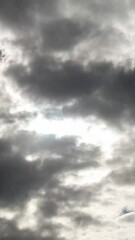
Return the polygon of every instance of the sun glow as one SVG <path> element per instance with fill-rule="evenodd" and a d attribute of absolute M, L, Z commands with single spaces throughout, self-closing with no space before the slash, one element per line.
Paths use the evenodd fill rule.
<path fill-rule="evenodd" d="M 97 124 L 96 122 L 85 121 L 81 119 L 69 119 L 71 118 L 56 120 L 52 120 L 44 118 L 40 115 L 34 120 L 29 124 L 28 129 L 29 131 L 33 131 L 39 134 L 53 134 L 59 136 L 57 137 L 70 136 L 74 136 L 78 137 L 80 143 L 81 142 L 101 146 L 103 150 L 104 151 L 108 153 L 108 154 L 111 153 L 111 149 L 113 144 L 120 139 L 120 135 L 116 132 L 110 128 L 101 123 Z"/>

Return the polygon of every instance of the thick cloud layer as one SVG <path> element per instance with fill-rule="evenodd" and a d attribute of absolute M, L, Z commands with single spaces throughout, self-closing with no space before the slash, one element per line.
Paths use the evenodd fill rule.
<path fill-rule="evenodd" d="M 132 122 L 134 118 L 134 77 L 135 73 L 134 70 L 129 70 L 127 71 L 123 68 L 115 67 L 110 63 L 102 63 L 91 65 L 86 69 L 79 64 L 72 62 L 59 63 L 57 62 L 48 61 L 42 58 L 38 58 L 31 63 L 30 67 L 31 71 L 29 72 L 26 67 L 18 65 L 13 66 L 8 70 L 7 74 L 13 78 L 18 84 L 22 89 L 26 93 L 33 98 L 41 100 L 47 100 L 55 104 L 64 104 L 73 101 L 73 103 L 63 108 L 63 112 L 70 115 L 77 116 L 90 116 L 95 115 L 106 120 L 115 124 L 116 123 L 122 120 L 127 120 Z"/>
<path fill-rule="evenodd" d="M 42 36 L 43 46 L 41 47 L 49 49 L 51 51 L 67 50 L 73 47 L 77 44 L 78 41 L 81 41 L 81 37 L 83 39 L 87 34 L 88 28 L 87 30 L 86 26 L 81 26 L 77 20 L 75 21 L 72 20 L 67 18 L 62 18 L 55 21 L 56 22 L 53 21 L 49 22 L 42 30 Z"/>
<path fill-rule="evenodd" d="M 52 14 L 56 12 L 57 10 L 57 6 L 58 2 L 57 0 L 55 1 L 53 0 L 50 2 L 47 0 L 44 1 L 40 0 L 38 2 L 34 0 L 30 0 L 26 1 L 27 0 L 22 0 L 19 2 L 15 0 L 11 1 L 5 1 L 1 0 L 0 3 L 1 7 L 0 14 L 0 18 L 2 22 L 6 24 L 6 25 L 14 28 L 17 30 L 22 30 L 27 29 L 27 25 L 28 26 L 32 27 L 35 22 L 36 14 L 42 15 L 44 13 L 49 15 L 50 13 Z"/>
<path fill-rule="evenodd" d="M 71 216 L 69 215 L 70 207 L 80 206 L 87 200 L 92 201 L 96 198 L 95 187 L 89 189 L 89 188 L 78 186 L 66 186 L 64 182 L 67 174 L 73 175 L 83 169 L 97 168 L 99 165 L 98 160 L 100 156 L 99 150 L 95 147 L 82 145 L 83 146 L 77 146 L 76 139 L 66 137 L 62 139 L 58 139 L 53 136 L 38 138 L 38 136 L 25 133 L 18 136 L 14 136 L 13 138 L 9 139 L 4 138 L 0 140 L 0 206 L 4 209 L 10 209 L 12 206 L 12 211 L 16 209 L 19 215 L 19 220 L 21 217 L 20 213 L 21 208 L 25 207 L 29 200 L 36 197 L 38 200 L 38 211 L 37 218 L 44 218 L 43 226 L 44 232 L 47 227 L 49 236 L 53 235 L 53 226 L 50 220 L 55 217 L 67 216 L 73 221 L 72 219 L 76 213 Z M 31 237 L 31 233 L 20 231 L 17 227 L 15 231 L 11 231 L 8 225 L 6 230 L 5 227 L 2 234 L 1 232 L 1 236 L 5 235 L 7 240 L 10 237 L 23 239 Z M 37 153 L 37 160 L 30 162 L 26 161 L 27 154 L 32 154 Z M 90 216 L 90 220 L 89 224 L 97 224 L 95 219 L 95 223 Z M 42 153 L 42 161 L 38 156 Z M 18 218 L 14 220 L 18 224 Z M 34 233 L 33 237 L 36 239 L 36 234 Z M 47 225 L 47 221 L 49 221 L 49 226 Z M 37 237 L 39 238 L 40 234 L 38 233 Z M 48 157 L 44 157 L 47 153 Z M 49 239 L 45 237 L 42 239 Z M 48 229 L 50 225 L 50 230 Z"/>
<path fill-rule="evenodd" d="M 76 145 L 75 140 L 71 138 L 56 140 L 58 139 L 53 138 L 33 139 L 33 143 L 28 144 L 28 138 L 28 137 L 33 138 L 34 136 L 30 136 L 24 135 L 25 138 L 12 140 L 12 146 L 8 140 L 1 139 L 0 144 L 0 151 L 1 149 L 0 158 L 0 191 L 1 201 L 9 203 L 14 202 L 15 200 L 19 201 L 23 198 L 31 197 L 28 194 L 37 190 L 45 187 L 46 184 L 50 184 L 57 177 L 68 172 L 75 171 L 85 168 L 94 167 L 98 167 L 98 162 L 96 158 L 94 161 L 93 157 L 98 157 L 97 149 L 92 148 L 87 150 L 84 146 L 78 148 Z M 36 153 L 43 151 L 43 152 L 48 154 L 48 157 L 42 160 L 31 162 L 26 161 L 24 157 L 20 154 L 17 148 L 18 146 L 23 153 L 31 154 Z M 57 153 L 57 157 L 53 158 L 54 157 Z M 27 141 L 27 143 L 25 146 L 25 141 Z M 90 154 L 92 157 L 92 159 L 90 159 Z M 35 144 L 37 145 L 35 150 Z M 18 145 L 19 141 L 21 143 Z"/>
<path fill-rule="evenodd" d="M 107 0 L 50 0 L 24 0 L 18 1 L 0 0 L 0 104 L 0 234 L 0 239 L 44 240 L 93 239 L 122 239 L 128 230 L 127 239 L 134 239 L 134 185 L 135 183 L 134 118 L 135 86 L 134 82 L 135 72 L 134 39 L 135 40 L 134 25 L 135 1 L 117 0 L 113 1 Z M 125 205 L 133 211 L 123 216 L 118 216 Z"/>

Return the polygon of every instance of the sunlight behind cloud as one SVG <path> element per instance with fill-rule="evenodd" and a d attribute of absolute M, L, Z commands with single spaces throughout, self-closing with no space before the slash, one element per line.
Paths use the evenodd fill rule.
<path fill-rule="evenodd" d="M 110 128 L 109 128 L 104 124 L 95 122 L 85 121 L 81 119 L 69 119 L 71 118 L 56 120 L 50 120 L 43 118 L 40 114 L 35 120 L 31 121 L 28 127 L 28 131 L 33 131 L 39 134 L 53 134 L 58 136 L 59 137 L 66 136 L 75 136 L 79 138 L 79 142 L 84 142 L 90 144 L 101 146 L 104 152 L 105 150 L 106 154 L 111 154 L 113 144 L 120 139 L 120 135 L 116 132 Z"/>

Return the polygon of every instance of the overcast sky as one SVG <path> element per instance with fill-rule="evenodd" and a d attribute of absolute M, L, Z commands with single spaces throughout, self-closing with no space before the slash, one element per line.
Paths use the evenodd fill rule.
<path fill-rule="evenodd" d="M 133 240 L 135 236 L 135 151 L 135 29 L 135 0 L 130 0 L 0 0 L 0 149 L 0 240 L 7 240 L 106 240 Z M 124 207 L 128 208 L 121 213 Z"/>

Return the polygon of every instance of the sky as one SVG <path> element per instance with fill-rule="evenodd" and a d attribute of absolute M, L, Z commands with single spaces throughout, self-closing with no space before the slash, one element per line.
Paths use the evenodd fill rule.
<path fill-rule="evenodd" d="M 135 17 L 135 2 L 130 0 L 5 0 L 0 0 L 0 240 L 80 240 L 113 240 L 133 240 L 135 236 L 135 203 L 134 199 L 135 193 L 135 85 L 135 31 L 134 27 Z"/>

